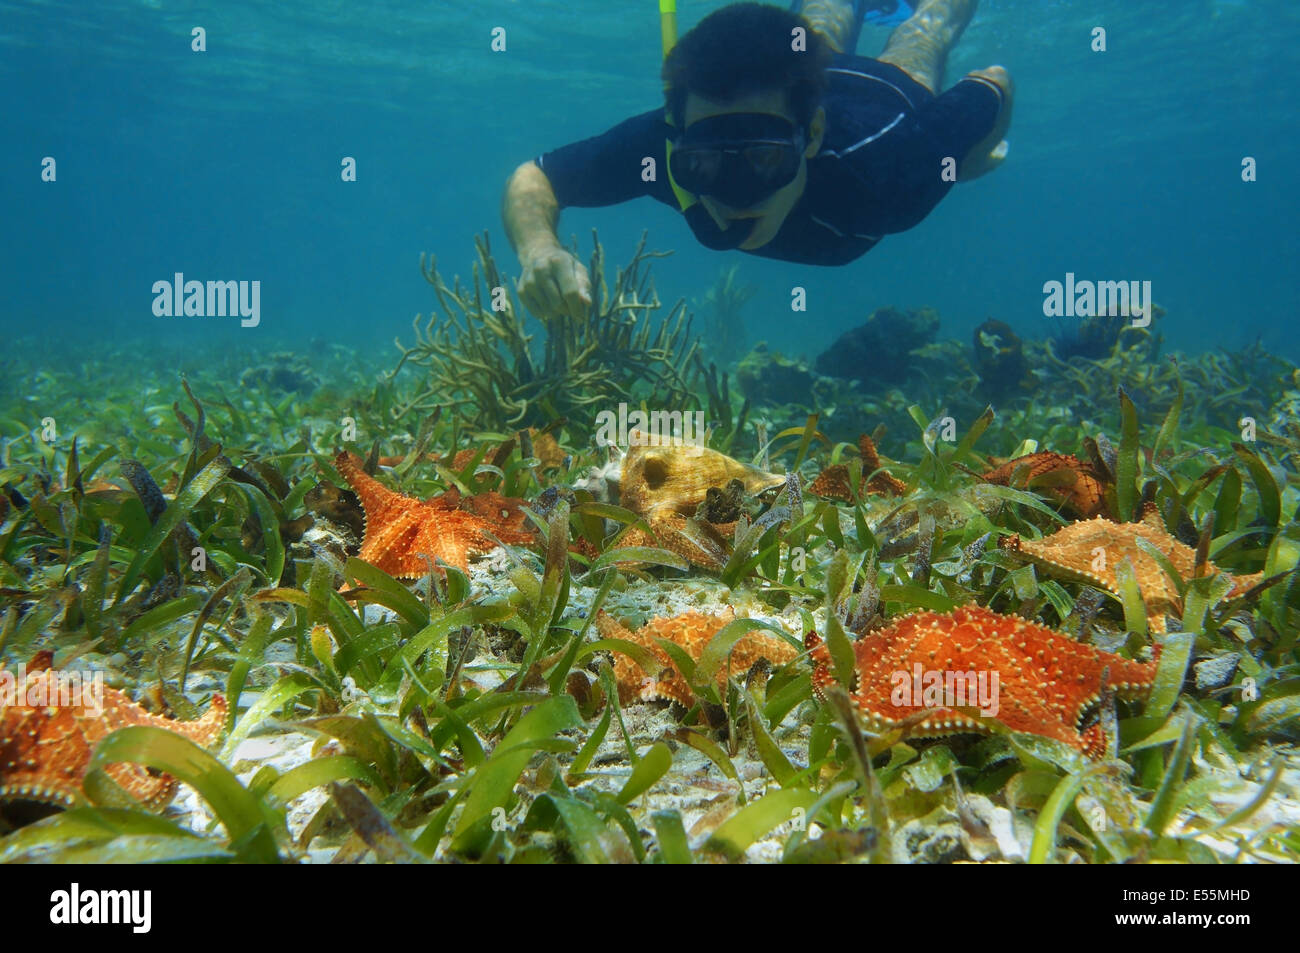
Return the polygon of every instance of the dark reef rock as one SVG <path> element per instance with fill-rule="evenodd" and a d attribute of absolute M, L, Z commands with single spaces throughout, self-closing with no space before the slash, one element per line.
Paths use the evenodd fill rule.
<path fill-rule="evenodd" d="M 787 402 L 808 402 L 817 377 L 804 360 L 789 359 L 778 352 L 769 351 L 766 342 L 760 341 L 739 363 L 735 372 L 735 378 L 744 396 L 756 405 L 783 404 Z"/>
<path fill-rule="evenodd" d="M 980 380 L 979 389 L 981 396 L 988 398 L 998 398 L 1022 392 L 1032 384 L 1029 363 L 1025 355 L 1022 340 L 1006 323 L 995 319 L 988 319 L 974 330 L 972 343 L 975 367 Z"/>
<path fill-rule="evenodd" d="M 815 368 L 821 374 L 859 381 L 869 390 L 877 389 L 880 384 L 896 384 L 904 381 L 914 360 L 912 352 L 933 342 L 939 326 L 939 315 L 931 308 L 906 310 L 886 307 L 874 311 L 864 324 L 844 333 L 816 359 Z"/>
<path fill-rule="evenodd" d="M 1057 319 L 1057 328 L 1051 339 L 1053 352 L 1059 359 L 1067 361 L 1075 357 L 1093 361 L 1103 361 L 1119 348 L 1132 345 L 1142 338 L 1140 334 L 1132 336 L 1127 346 L 1124 341 L 1125 332 L 1132 328 L 1132 318 L 1127 316 L 1102 314 L 1084 317 L 1074 323 L 1074 319 Z M 1153 303 L 1151 307 L 1153 319 L 1159 320 L 1166 313 L 1165 309 Z"/>
<path fill-rule="evenodd" d="M 305 396 L 311 394 L 320 384 L 312 368 L 311 362 L 307 357 L 290 352 L 277 352 L 268 356 L 266 364 L 247 369 L 241 377 L 241 387 L 272 393 L 294 393 Z"/>
<path fill-rule="evenodd" d="M 1072 357 L 1079 357 L 1089 360 L 1102 360 L 1110 355 L 1118 342 L 1120 333 L 1129 320 L 1127 317 L 1102 315 L 1082 318 L 1074 328 L 1062 328 L 1053 338 L 1053 347 L 1056 354 L 1061 360 L 1068 360 Z"/>

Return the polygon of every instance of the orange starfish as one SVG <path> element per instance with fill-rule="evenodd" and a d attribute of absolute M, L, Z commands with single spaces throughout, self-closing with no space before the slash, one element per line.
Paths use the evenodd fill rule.
<path fill-rule="evenodd" d="M 103 687 L 101 707 L 83 681 L 81 692 L 72 691 L 74 682 L 51 669 L 52 652 L 38 652 L 24 673 L 0 672 L 0 805 L 23 803 L 52 807 L 71 807 L 81 798 L 81 788 L 94 747 L 111 732 L 127 726 L 150 725 L 173 731 L 207 748 L 221 736 L 229 708 L 222 694 L 214 695 L 208 711 L 197 721 L 183 722 L 150 714 L 118 690 Z M 154 808 L 168 801 L 174 792 L 177 781 L 166 774 L 153 774 L 142 765 L 121 762 L 108 767 L 105 772 L 132 797 Z"/>
<path fill-rule="evenodd" d="M 932 737 L 965 733 L 989 733 L 985 724 L 956 710 L 958 706 L 974 707 L 1012 730 L 1046 736 L 1066 743 L 1095 759 L 1106 754 L 1106 735 L 1100 724 L 1083 725 L 1102 700 L 1103 689 L 1113 689 L 1121 698 L 1145 698 L 1155 677 L 1157 662 L 1136 662 L 1080 643 L 1062 634 L 1019 617 L 1004 616 L 979 606 L 964 606 L 950 613 L 920 612 L 897 620 L 855 642 L 855 683 L 850 697 L 868 731 L 875 733 L 902 731 L 902 737 Z M 804 638 L 814 663 L 813 687 L 821 699 L 835 682 L 829 650 L 814 632 Z"/>
<path fill-rule="evenodd" d="M 859 499 L 864 493 L 864 481 L 866 493 L 882 495 L 903 495 L 906 491 L 906 484 L 884 471 L 879 472 L 881 465 L 877 450 L 870 436 L 863 434 L 859 437 L 859 448 L 862 461 L 862 474 L 857 493 Z M 850 502 L 853 498 L 849 483 L 849 470 L 846 464 L 835 464 L 823 470 L 808 488 L 812 495 Z"/>
<path fill-rule="evenodd" d="M 541 433 L 535 428 L 528 428 L 532 440 L 534 456 L 541 461 L 543 470 L 562 469 L 567 455 L 553 435 L 549 433 Z"/>
<path fill-rule="evenodd" d="M 430 505 L 453 509 L 472 514 L 483 520 L 495 536 L 504 543 L 528 545 L 536 541 L 536 534 L 528 528 L 528 517 L 523 508 L 524 500 L 517 498 L 507 497 L 495 491 L 489 491 L 462 497 L 455 487 L 429 501 Z"/>
<path fill-rule="evenodd" d="M 682 557 L 692 564 L 711 571 L 719 571 L 724 568 L 729 557 L 729 535 L 723 535 L 726 530 L 734 531 L 735 523 L 718 526 L 697 519 L 661 513 L 650 519 L 650 531 L 637 527 L 628 530 L 619 541 L 619 547 L 649 547 L 666 549 Z"/>
<path fill-rule="evenodd" d="M 531 427 L 527 431 L 532 443 L 533 455 L 540 460 L 543 470 L 563 467 L 566 454 L 552 435 Z M 450 469 L 455 472 L 462 471 L 480 450 L 470 446 L 455 452 L 451 459 Z M 502 444 L 489 445 L 484 449 L 483 462 L 494 463 L 494 454 L 509 453 L 518 442 L 518 438 L 510 438 Z M 384 455 L 378 458 L 379 466 L 396 467 L 405 461 L 406 455 Z M 420 457 L 423 462 L 439 462 L 444 460 L 444 456 L 436 452 L 427 452 Z"/>
<path fill-rule="evenodd" d="M 650 675 L 628 656 L 615 652 L 614 672 L 619 688 L 620 701 L 626 704 L 664 698 L 688 707 L 694 704 L 695 697 L 688 683 L 657 640 L 666 639 L 682 647 L 692 659 L 698 661 L 704 649 L 717 632 L 736 618 L 730 608 L 716 615 L 690 612 L 676 616 L 653 619 L 634 633 L 603 612 L 597 616 L 596 625 L 602 637 L 624 639 L 649 649 L 661 663 L 662 669 L 657 675 Z M 791 645 L 770 635 L 748 632 L 738 641 L 731 651 L 730 672 L 745 673 L 761 658 L 776 666 L 787 664 L 798 654 Z M 728 666 L 722 665 L 715 676 L 719 689 L 725 685 Z"/>
<path fill-rule="evenodd" d="M 397 493 L 364 472 L 360 459 L 343 451 L 334 460 L 335 466 L 348 482 L 360 500 L 366 516 L 364 536 L 359 557 L 397 579 L 419 578 L 429 571 L 424 554 L 466 571 L 470 554 L 490 552 L 497 544 L 484 532 L 494 527 L 479 516 L 459 509 L 459 493 L 452 497 L 446 494 L 427 502 Z"/>
<path fill-rule="evenodd" d="M 467 448 L 456 452 L 452 459 L 450 467 L 453 471 L 458 472 L 464 468 L 478 451 L 474 448 Z M 399 454 L 397 455 L 384 455 L 377 458 L 378 466 L 395 469 L 407 460 L 407 454 Z M 436 452 L 426 452 L 419 457 L 420 462 L 433 463 L 439 462 L 443 459 L 442 455 Z"/>
<path fill-rule="evenodd" d="M 1104 483 L 1092 465 L 1073 456 L 1045 451 L 1014 458 L 980 475 L 982 479 L 993 484 L 1041 490 L 1055 497 L 1073 514 L 1084 519 L 1105 515 L 1106 507 Z"/>
<path fill-rule="evenodd" d="M 1023 540 L 1015 535 L 998 540 L 1000 548 L 1026 558 L 1050 573 L 1105 590 L 1118 598 L 1121 593 L 1115 571 L 1126 557 L 1132 563 L 1152 633 L 1167 632 L 1166 615 L 1180 616 L 1182 609 L 1177 586 L 1155 559 L 1138 547 L 1138 540 L 1145 540 L 1166 556 L 1174 569 L 1184 581 L 1195 578 L 1197 571 L 1195 550 L 1168 534 L 1155 507 L 1148 506 L 1141 521 L 1134 523 L 1116 523 L 1100 518 L 1073 523 L 1040 540 Z M 1228 599 L 1238 598 L 1262 579 L 1262 573 L 1234 578 Z M 1207 562 L 1199 574 L 1208 576 L 1220 570 Z"/>

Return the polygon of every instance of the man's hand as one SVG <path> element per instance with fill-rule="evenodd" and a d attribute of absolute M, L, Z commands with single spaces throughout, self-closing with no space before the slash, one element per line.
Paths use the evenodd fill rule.
<path fill-rule="evenodd" d="M 563 315 L 580 319 L 592 303 L 592 285 L 586 268 L 560 244 L 556 234 L 559 208 L 549 180 L 533 161 L 520 164 L 508 182 L 503 203 L 503 217 L 507 233 L 519 256 L 522 274 L 516 286 L 522 303 L 536 316 L 546 318 Z"/>
<path fill-rule="evenodd" d="M 993 129 L 988 136 L 974 147 L 962 162 L 958 172 L 958 179 L 963 182 L 978 177 L 993 170 L 1005 160 L 1009 147 L 1005 137 L 1011 121 L 1014 93 L 1014 85 L 1006 68 L 996 65 L 988 68 L 969 72 L 966 78 L 982 81 L 996 87 L 1002 94 L 1000 110 Z"/>
<path fill-rule="evenodd" d="M 587 269 L 567 250 L 556 243 L 531 252 L 520 252 L 522 273 L 518 283 L 518 293 L 523 304 L 535 315 L 542 317 L 564 315 L 578 319 L 587 312 L 592 303 L 592 285 Z"/>

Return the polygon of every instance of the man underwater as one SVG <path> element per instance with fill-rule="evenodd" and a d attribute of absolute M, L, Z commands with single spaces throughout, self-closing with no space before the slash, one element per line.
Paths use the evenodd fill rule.
<path fill-rule="evenodd" d="M 550 151 L 518 167 L 507 183 L 503 206 L 504 226 L 521 262 L 520 298 L 533 314 L 581 316 L 591 304 L 591 281 L 585 267 L 558 241 L 557 226 L 561 208 L 608 206 L 646 195 L 679 209 L 702 245 L 808 264 L 842 265 L 863 255 L 886 234 L 907 230 L 922 221 L 954 184 L 989 172 L 1005 158 L 1013 95 L 1012 79 L 1000 65 L 972 72 L 939 96 L 945 59 L 973 16 L 978 0 L 921 0 L 909 17 L 895 28 L 879 58 L 851 56 L 865 16 L 903 5 L 897 0 L 804 0 L 789 11 L 756 3 L 736 3 L 710 14 L 681 38 L 663 63 L 666 106 L 628 119 L 602 135 Z M 794 40 L 802 26 L 807 48 Z"/>

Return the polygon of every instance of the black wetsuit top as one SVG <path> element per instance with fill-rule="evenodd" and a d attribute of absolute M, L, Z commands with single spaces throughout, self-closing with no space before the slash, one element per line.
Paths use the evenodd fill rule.
<path fill-rule="evenodd" d="M 827 113 L 827 131 L 819 153 L 808 161 L 807 188 L 773 240 L 749 254 L 809 264 L 838 265 L 854 260 L 872 248 L 885 234 L 905 231 L 922 221 L 954 184 L 940 175 L 942 159 L 952 157 L 957 163 L 993 129 L 1003 96 L 994 83 L 967 78 L 937 97 L 897 67 L 869 58 L 836 54 L 828 71 L 828 87 L 823 103 Z M 561 207 L 599 207 L 646 195 L 680 209 L 666 172 L 666 143 L 675 134 L 659 108 L 628 119 L 603 134 L 543 154 L 535 160 L 549 180 Z M 720 248 L 709 239 L 718 233 L 716 225 L 697 201 L 684 216 L 703 245 Z M 643 159 L 656 158 L 656 181 L 643 181 Z"/>

